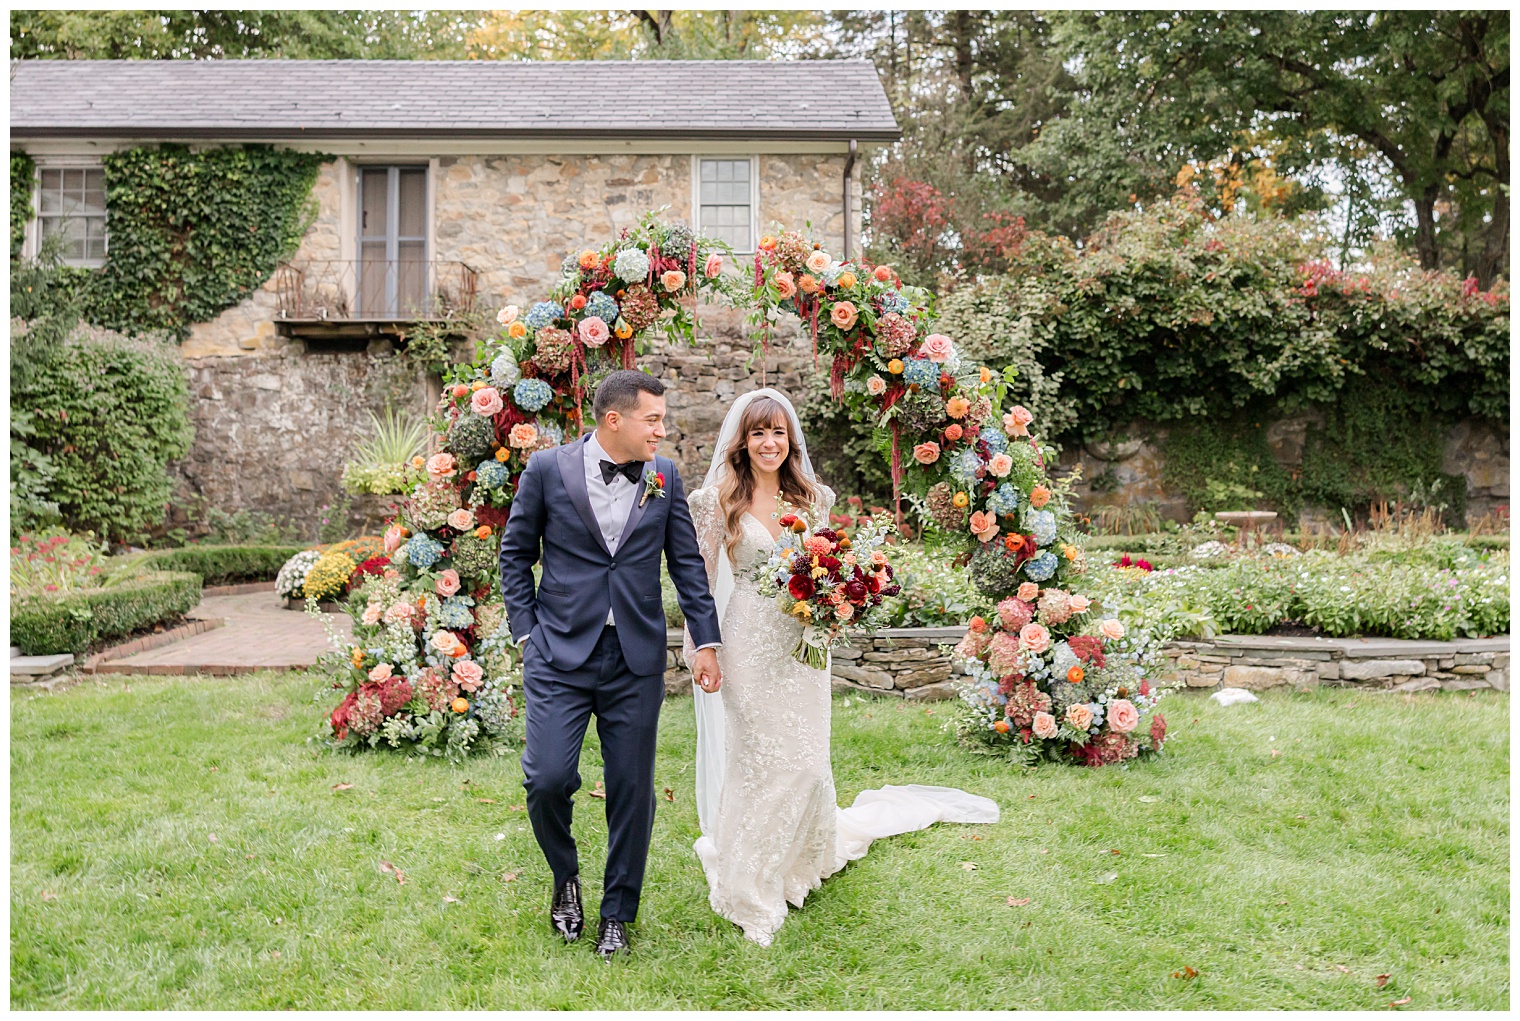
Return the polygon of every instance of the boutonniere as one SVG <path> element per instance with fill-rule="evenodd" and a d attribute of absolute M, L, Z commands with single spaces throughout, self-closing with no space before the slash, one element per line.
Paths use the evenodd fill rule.
<path fill-rule="evenodd" d="M 644 481 L 645 487 L 639 503 L 640 508 L 652 497 L 664 499 L 666 495 L 665 488 L 665 477 L 663 473 L 649 469 L 644 475 Z"/>

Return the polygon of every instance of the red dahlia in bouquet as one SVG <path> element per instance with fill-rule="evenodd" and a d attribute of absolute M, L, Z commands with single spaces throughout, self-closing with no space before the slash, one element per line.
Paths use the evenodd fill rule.
<path fill-rule="evenodd" d="M 782 612 L 799 620 L 803 626 L 793 657 L 815 668 L 825 668 L 829 650 L 847 641 L 847 629 L 874 630 L 884 625 L 883 598 L 901 591 L 886 553 L 886 537 L 889 525 L 873 522 L 857 530 L 853 537 L 843 529 L 811 525 L 805 516 L 790 510 L 778 519 L 783 529 L 769 556 L 753 573 L 763 595 L 774 595 Z"/>

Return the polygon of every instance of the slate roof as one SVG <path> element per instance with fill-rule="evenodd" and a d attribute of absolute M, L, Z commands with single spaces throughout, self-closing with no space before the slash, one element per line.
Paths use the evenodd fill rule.
<path fill-rule="evenodd" d="M 878 76 L 869 61 L 596 61 L 574 62 L 293 60 L 138 61 L 30 60 L 12 62 L 11 135 L 20 138 L 101 136 L 147 138 L 449 137 L 896 140 L 900 133 Z"/>

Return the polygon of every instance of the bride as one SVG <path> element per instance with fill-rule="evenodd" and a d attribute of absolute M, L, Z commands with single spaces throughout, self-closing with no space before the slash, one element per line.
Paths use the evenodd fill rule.
<path fill-rule="evenodd" d="M 765 947 L 785 920 L 788 904 L 801 908 L 805 896 L 850 861 L 862 857 L 873 839 L 924 828 L 938 821 L 996 823 L 999 809 L 993 801 L 948 788 L 912 785 L 862 792 L 849 809 L 837 808 L 830 762 L 831 671 L 809 667 L 792 656 L 802 624 L 780 611 L 773 596 L 762 594 L 749 574 L 766 557 L 781 529 L 777 522 L 782 502 L 802 510 L 812 522 L 825 521 L 835 495 L 814 476 L 796 413 L 785 395 L 768 387 L 739 397 L 726 416 L 704 484 L 688 497 L 726 643 L 718 651 L 723 681 L 719 692 L 694 691 L 698 724 L 696 790 L 701 836 L 694 847 L 709 881 L 712 910 L 742 927 L 745 937 Z"/>

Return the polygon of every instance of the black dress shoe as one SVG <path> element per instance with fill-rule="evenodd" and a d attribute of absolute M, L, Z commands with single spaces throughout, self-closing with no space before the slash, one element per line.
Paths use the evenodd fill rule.
<path fill-rule="evenodd" d="M 553 897 L 551 908 L 551 922 L 554 929 L 561 934 L 567 944 L 579 940 L 584 928 L 584 920 L 581 899 L 581 890 L 578 875 L 567 881 L 557 889 Z"/>
<path fill-rule="evenodd" d="M 630 951 L 630 947 L 625 922 L 613 919 L 601 919 L 599 926 L 599 934 L 594 951 L 609 963 L 620 954 L 626 956 Z"/>

